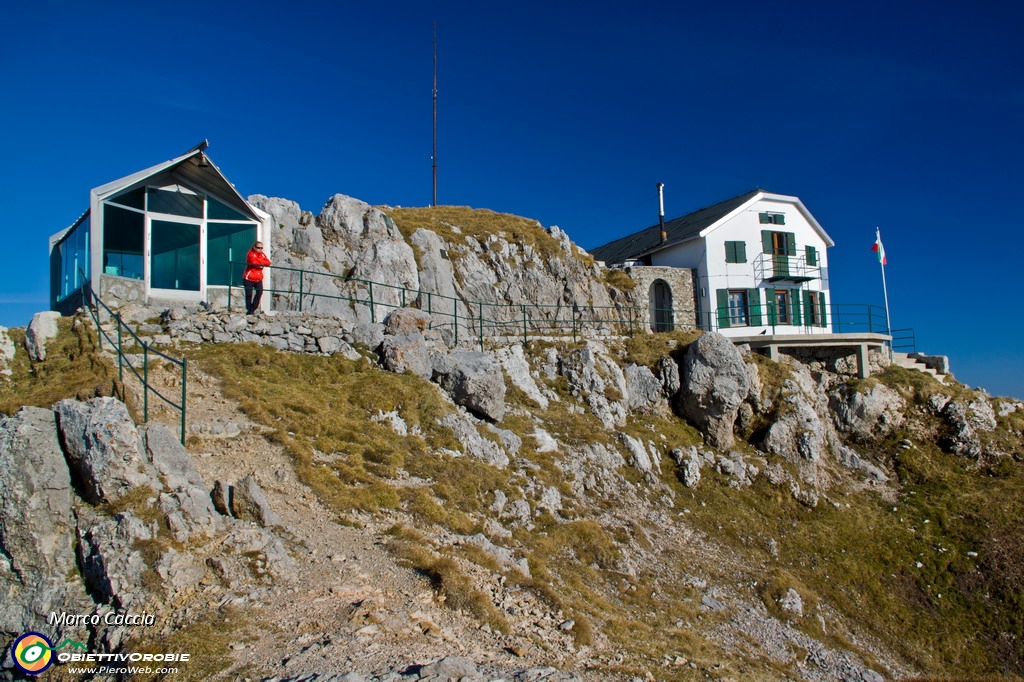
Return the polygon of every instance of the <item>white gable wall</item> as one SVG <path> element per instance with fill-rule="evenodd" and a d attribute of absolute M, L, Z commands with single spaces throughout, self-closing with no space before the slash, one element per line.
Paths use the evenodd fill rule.
<path fill-rule="evenodd" d="M 737 336 L 760 334 L 831 333 L 830 313 L 826 315 L 826 326 L 808 325 L 803 291 L 824 292 L 827 310 L 832 301 L 828 291 L 827 239 L 795 198 L 762 194 L 704 231 L 703 235 L 651 255 L 652 265 L 692 268 L 696 271 L 697 281 L 696 298 L 702 326 L 717 330 L 726 335 Z M 798 273 L 805 262 L 807 245 L 815 248 L 818 266 L 806 268 L 817 278 L 804 282 L 784 281 L 765 281 L 774 273 L 771 255 L 763 255 L 762 233 L 766 231 L 794 234 L 795 254 L 787 259 L 791 273 Z M 747 292 L 750 312 L 746 326 L 719 327 L 719 290 L 743 290 Z M 800 324 L 769 324 L 767 289 L 788 289 L 792 306 L 799 302 Z M 746 263 L 726 263 L 727 242 L 744 242 Z M 767 212 L 784 215 L 784 225 L 761 224 L 759 214 Z M 756 289 L 759 300 L 755 307 L 750 290 Z M 760 308 L 760 324 L 755 324 L 758 315 L 754 308 Z M 791 311 L 790 322 L 797 321 Z"/>

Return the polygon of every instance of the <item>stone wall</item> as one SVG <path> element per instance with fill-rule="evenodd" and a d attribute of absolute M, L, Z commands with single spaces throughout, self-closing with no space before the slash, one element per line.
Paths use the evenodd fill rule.
<path fill-rule="evenodd" d="M 696 304 L 694 282 L 694 271 L 687 268 L 656 266 L 632 266 L 624 269 L 625 273 L 631 277 L 637 286 L 631 293 L 636 305 L 640 307 L 652 308 L 651 289 L 656 281 L 663 280 L 671 289 L 673 316 L 676 329 L 697 327 Z M 654 322 L 649 314 L 642 322 L 646 328 L 651 328 Z"/>
<path fill-rule="evenodd" d="M 780 347 L 779 352 L 794 358 L 815 372 L 829 372 L 841 375 L 858 376 L 857 349 L 850 347 L 828 347 L 824 348 L 812 347 L 793 348 L 789 347 Z M 868 370 L 869 374 L 880 372 L 890 365 L 888 350 L 876 347 L 868 349 Z"/>

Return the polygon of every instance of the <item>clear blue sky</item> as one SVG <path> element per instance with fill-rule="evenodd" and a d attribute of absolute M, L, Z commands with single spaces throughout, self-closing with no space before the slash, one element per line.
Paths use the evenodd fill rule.
<path fill-rule="evenodd" d="M 0 185 L 8 250 L 0 298 L 0 325 L 21 326 L 47 304 L 47 238 L 87 209 L 89 189 L 177 155 L 208 137 L 210 156 L 242 192 L 287 197 L 315 213 L 337 191 L 377 204 L 416 206 L 430 203 L 432 21 L 439 32 L 439 202 L 511 212 L 563 227 L 580 246 L 593 247 L 657 221 L 655 182 L 665 182 L 668 218 L 759 187 L 800 197 L 836 241 L 830 257 L 833 302 L 882 304 L 880 273 L 870 248 L 878 225 L 889 255 L 888 279 L 893 327 L 914 327 L 920 351 L 949 355 L 957 378 L 995 393 L 1024 398 L 1024 223 L 1020 201 L 1024 184 L 1024 5 L 1016 2 L 597 2 L 435 3 L 431 2 L 63 3 L 15 1 L 6 5 L 0 50 L 2 157 Z"/>

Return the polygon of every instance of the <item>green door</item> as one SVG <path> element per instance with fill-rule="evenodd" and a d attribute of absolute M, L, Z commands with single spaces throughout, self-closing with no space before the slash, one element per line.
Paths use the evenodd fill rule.
<path fill-rule="evenodd" d="M 151 220 L 150 288 L 161 289 L 187 291 L 200 291 L 200 228 L 198 224 L 182 223 L 160 220 Z"/>

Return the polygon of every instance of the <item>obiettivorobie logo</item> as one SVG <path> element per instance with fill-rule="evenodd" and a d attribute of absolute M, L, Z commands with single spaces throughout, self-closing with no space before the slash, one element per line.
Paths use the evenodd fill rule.
<path fill-rule="evenodd" d="M 11 648 L 11 654 L 16 668 L 23 673 L 30 675 L 37 675 L 48 669 L 53 663 L 53 652 L 68 645 L 81 650 L 87 649 L 86 645 L 69 638 L 65 639 L 58 645 L 54 647 L 50 639 L 39 632 L 26 632 L 17 638 Z"/>

